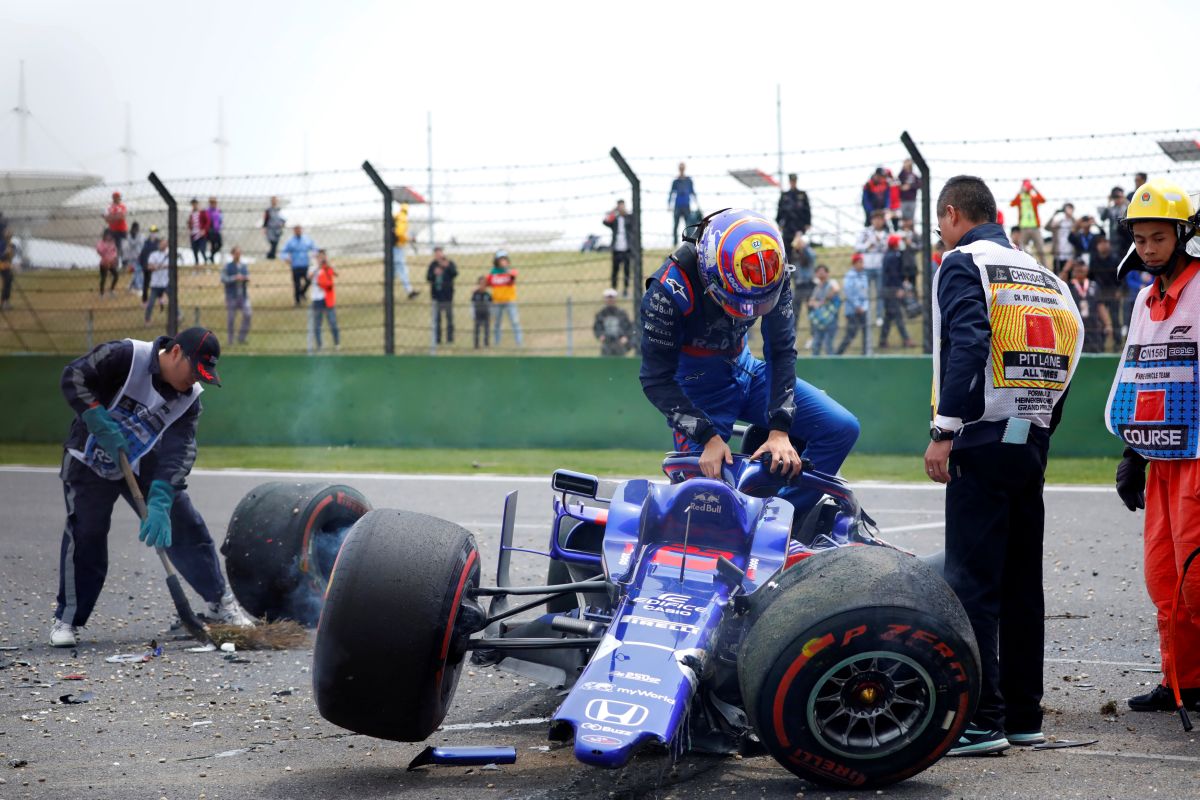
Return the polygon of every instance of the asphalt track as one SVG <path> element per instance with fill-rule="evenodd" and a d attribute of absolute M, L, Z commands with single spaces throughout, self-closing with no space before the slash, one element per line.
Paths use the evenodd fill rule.
<path fill-rule="evenodd" d="M 1100 740 L 1091 747 L 1042 751 L 1012 750 L 1000 757 L 943 760 L 922 774 L 880 792 L 832 792 L 803 783 L 768 758 L 687 757 L 673 766 L 666 757 L 644 756 L 619 771 L 599 771 L 575 763 L 569 749 L 549 748 L 542 723 L 558 704 L 554 691 L 494 669 L 466 669 L 446 725 L 433 743 L 515 745 L 518 763 L 498 769 L 435 767 L 404 771 L 421 745 L 385 742 L 343 732 L 317 716 L 310 691 L 310 650 L 236 654 L 250 663 L 231 662 L 218 653 L 187 653 L 188 644 L 163 637 L 173 613 L 156 558 L 136 540 L 133 513 L 121 506 L 114 517 L 108 584 L 77 650 L 54 650 L 45 643 L 54 602 L 62 513 L 61 485 L 53 470 L 0 468 L 0 647 L 0 678 L 0 798 L 229 798 L 251 800 L 326 798 L 674 798 L 711 797 L 1097 798 L 1200 797 L 1200 747 L 1172 714 L 1132 714 L 1122 700 L 1158 680 L 1156 635 L 1141 576 L 1140 518 L 1126 512 L 1110 490 L 1056 486 L 1048 490 L 1045 565 L 1047 612 L 1045 730 L 1053 739 Z M 499 514 L 504 493 L 519 489 L 517 544 L 545 546 L 551 493 L 546 478 L 343 475 L 330 478 L 360 487 L 375 506 L 417 510 L 454 520 L 476 533 L 487 576 L 494 573 Z M 859 496 L 892 541 L 921 553 L 940 547 L 942 492 L 937 486 L 858 486 Z M 202 472 L 193 475 L 191 492 L 219 542 L 238 499 L 261 481 L 304 477 L 257 472 Z M 139 652 L 154 637 L 165 642 L 165 654 L 143 665 L 109 664 L 108 655 Z M 544 576 L 544 562 L 528 556 L 515 560 L 516 579 L 533 582 Z M 61 695 L 95 693 L 87 704 L 61 704 Z M 1099 711 L 1111 699 L 1121 709 L 1114 715 Z"/>

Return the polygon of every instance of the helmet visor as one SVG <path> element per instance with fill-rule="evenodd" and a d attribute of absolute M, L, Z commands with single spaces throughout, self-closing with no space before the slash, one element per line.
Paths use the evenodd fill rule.
<path fill-rule="evenodd" d="M 753 287 L 767 287 L 774 283 L 780 273 L 781 267 L 778 251 L 771 249 L 764 251 L 760 250 L 752 253 L 742 258 L 738 268 L 739 276 L 744 284 Z"/>
<path fill-rule="evenodd" d="M 784 285 L 782 281 L 768 294 L 750 298 L 740 297 L 715 285 L 709 287 L 709 292 L 726 313 L 732 317 L 741 319 L 762 317 L 771 312 L 777 304 Z"/>

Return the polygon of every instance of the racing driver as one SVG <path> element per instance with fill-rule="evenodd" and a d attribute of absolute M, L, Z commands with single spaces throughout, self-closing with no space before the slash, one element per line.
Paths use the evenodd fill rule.
<path fill-rule="evenodd" d="M 751 210 L 726 209 L 710 215 L 685 233 L 684 242 L 648 280 L 641 306 L 642 331 L 640 380 L 645 394 L 673 428 L 676 451 L 700 453 L 699 465 L 705 477 L 720 478 L 724 465 L 734 462 L 727 442 L 737 419 L 770 429 L 766 440 L 752 456 L 771 455 L 771 469 L 787 475 L 799 474 L 801 459 L 788 435 L 807 442 L 803 455 L 819 471 L 835 474 L 858 438 L 860 424 L 852 414 L 817 388 L 797 378 L 793 296 L 782 236 L 774 223 Z M 819 498 L 819 492 L 786 490 L 782 493 L 803 515 Z M 760 317 L 764 360 L 753 357 L 747 344 L 747 332 Z"/>
<path fill-rule="evenodd" d="M 1135 244 L 1118 268 L 1119 279 L 1132 270 L 1143 270 L 1156 277 L 1153 283 L 1143 288 L 1134 303 L 1124 354 L 1107 403 L 1106 424 L 1127 445 L 1116 473 L 1116 490 L 1131 512 L 1144 507 L 1144 570 L 1148 593 L 1156 608 L 1164 681 L 1148 693 L 1129 698 L 1128 705 L 1134 711 L 1176 710 L 1173 688 L 1179 689 L 1182 705 L 1195 708 L 1200 700 L 1200 570 L 1193 565 L 1181 586 L 1179 577 L 1189 556 L 1200 547 L 1200 462 L 1197 356 L 1200 339 L 1200 261 L 1186 253 L 1186 244 L 1195 234 L 1200 215 L 1182 187 L 1162 178 L 1142 184 L 1131 199 L 1124 222 Z"/>

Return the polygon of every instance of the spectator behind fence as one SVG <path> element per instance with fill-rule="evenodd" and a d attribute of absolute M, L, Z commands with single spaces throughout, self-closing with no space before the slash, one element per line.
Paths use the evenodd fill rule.
<path fill-rule="evenodd" d="M 1053 271 L 1065 280 L 1069 279 L 1069 274 L 1066 270 L 1068 262 L 1074 254 L 1074 248 L 1071 242 L 1071 237 L 1074 232 L 1077 221 L 1074 216 L 1074 207 L 1072 203 L 1064 203 L 1062 207 L 1054 212 L 1046 224 L 1044 229 L 1052 234 Z"/>
<path fill-rule="evenodd" d="M 266 240 L 269 246 L 266 258 L 270 260 L 275 260 L 278 245 L 282 237 L 282 233 L 286 223 L 286 219 L 282 213 L 277 196 L 271 196 L 270 205 L 264 212 L 261 226 Z"/>
<path fill-rule="evenodd" d="M 472 306 L 474 327 L 474 349 L 480 349 L 480 343 L 481 333 L 484 348 L 488 347 L 490 343 L 490 331 L 489 327 L 492 301 L 492 296 L 488 288 L 488 276 L 479 276 L 476 287 L 470 298 Z"/>
<path fill-rule="evenodd" d="M 328 319 L 335 350 L 340 348 L 340 338 L 335 308 L 336 302 L 334 283 L 337 274 L 326 258 L 326 253 L 323 249 L 317 251 L 318 262 L 309 269 L 308 279 L 313 288 L 311 308 L 311 327 L 312 335 L 308 343 L 308 353 L 319 352 L 322 348 L 322 325 L 324 320 Z"/>
<path fill-rule="evenodd" d="M 617 292 L 613 287 L 603 291 L 604 304 L 595 317 L 593 327 L 594 336 L 601 342 L 600 356 L 623 357 L 631 348 L 630 340 L 633 330 L 632 322 L 627 312 L 616 305 Z"/>
<path fill-rule="evenodd" d="M 1144 172 L 1136 172 L 1133 177 L 1133 183 L 1135 191 L 1134 194 L 1136 194 L 1136 190 L 1142 187 L 1148 180 L 1148 175 Z"/>
<path fill-rule="evenodd" d="M 915 221 L 915 211 L 918 195 L 921 185 L 921 175 L 915 171 L 912 159 L 908 158 L 904 160 L 901 168 L 897 177 L 900 207 L 900 219 L 901 223 L 907 222 L 911 223 Z"/>
<path fill-rule="evenodd" d="M 843 339 L 837 350 L 838 355 L 844 354 L 860 330 L 862 334 L 862 351 L 865 356 L 867 352 L 867 337 L 869 333 L 868 319 L 869 303 L 869 280 L 865 271 L 864 260 L 862 253 L 854 253 L 851 258 L 851 271 L 847 273 L 842 291 L 845 308 L 846 331 Z"/>
<path fill-rule="evenodd" d="M 1098 302 L 1106 307 L 1109 319 L 1108 326 L 1102 333 L 1105 337 L 1111 340 L 1112 349 L 1117 350 L 1119 346 L 1118 332 L 1123 339 L 1125 331 L 1121 329 L 1123 320 L 1121 305 L 1123 286 L 1118 276 L 1119 257 L 1106 237 L 1098 237 L 1095 248 L 1088 263 L 1089 268 L 1088 277 L 1098 286 Z M 1106 348 L 1103 340 L 1100 346 L 1102 350 Z"/>
<path fill-rule="evenodd" d="M 1154 276 L 1144 271 L 1131 269 L 1124 275 L 1124 288 L 1125 296 L 1124 303 L 1123 330 L 1127 331 L 1131 321 L 1137 296 L 1143 288 L 1154 283 Z"/>
<path fill-rule="evenodd" d="M 145 305 L 144 318 L 144 325 L 149 326 L 155 303 L 159 305 L 160 311 L 164 308 L 166 296 L 169 286 L 169 246 L 166 238 L 158 239 L 158 249 L 149 255 L 147 263 L 149 274 L 149 296 Z"/>
<path fill-rule="evenodd" d="M 806 303 L 812 335 L 812 356 L 834 355 L 834 343 L 836 339 L 839 312 L 842 302 L 839 284 L 829 277 L 829 270 L 827 266 L 820 264 L 814 268 L 814 287 Z"/>
<path fill-rule="evenodd" d="M 117 283 L 119 264 L 117 248 L 112 231 L 105 228 L 101 239 L 96 246 L 96 250 L 99 255 L 99 293 L 102 298 L 105 292 L 105 278 L 111 276 L 110 295 L 114 292 Z"/>
<path fill-rule="evenodd" d="M 1116 186 L 1111 189 L 1107 204 L 1098 208 L 1099 219 L 1108 223 L 1108 237 L 1113 249 L 1122 258 L 1132 244 L 1128 229 L 1121 223 L 1127 212 L 1129 203 L 1124 191 L 1120 186 Z"/>
<path fill-rule="evenodd" d="M 493 340 L 496 345 L 501 344 L 501 325 L 504 315 L 508 316 L 517 346 L 521 346 L 523 341 L 516 301 L 517 292 L 515 286 L 517 271 L 511 268 L 507 250 L 498 250 L 495 254 L 492 271 L 488 276 L 488 284 L 492 292 L 494 324 Z"/>
<path fill-rule="evenodd" d="M 199 202 L 195 197 L 190 200 L 191 210 L 187 219 L 187 223 L 194 259 L 194 264 L 198 265 L 207 260 L 208 228 L 208 213 L 200 209 Z"/>
<path fill-rule="evenodd" d="M 447 258 L 443 248 L 439 246 L 434 248 L 434 259 L 428 264 L 426 279 L 430 284 L 431 292 L 433 324 L 433 341 L 436 346 L 442 342 L 442 320 L 445 319 L 446 327 L 446 342 L 453 345 L 454 339 L 453 300 L 454 292 L 454 284 L 458 271 L 455 263 Z"/>
<path fill-rule="evenodd" d="M 400 280 L 409 300 L 415 299 L 419 294 L 419 290 L 414 290 L 409 277 L 406 260 L 405 248 L 410 244 L 409 231 L 409 211 L 407 203 L 400 203 L 399 208 L 393 219 L 394 226 L 393 231 L 394 238 L 393 253 L 393 271 L 394 277 Z"/>
<path fill-rule="evenodd" d="M 219 208 L 217 198 L 210 196 L 206 213 L 208 218 L 208 226 L 207 237 L 209 247 L 207 257 L 208 262 L 219 264 L 219 254 L 223 246 L 222 232 L 223 228 L 223 214 Z"/>
<path fill-rule="evenodd" d="M 5 229 L 0 237 L 0 311 L 6 311 L 11 310 L 11 295 L 14 279 L 14 271 L 13 267 L 14 251 L 11 234 Z"/>
<path fill-rule="evenodd" d="M 1077 221 L 1069 238 L 1073 251 L 1073 255 L 1083 257 L 1085 261 L 1089 258 L 1093 250 L 1097 236 L 1095 221 L 1090 215 L 1084 215 Z"/>
<path fill-rule="evenodd" d="M 794 296 L 793 300 L 795 309 L 805 309 L 808 298 L 814 289 L 814 277 L 816 261 L 816 253 L 801 233 L 796 233 L 790 244 L 791 254 L 789 261 L 795 268 L 792 274 Z M 798 330 L 799 326 L 800 313 L 796 313 Z"/>
<path fill-rule="evenodd" d="M 1068 285 L 1079 312 L 1084 328 L 1083 352 L 1094 353 L 1103 352 L 1104 331 L 1111 331 L 1112 327 L 1107 308 L 1100 301 L 1099 286 L 1088 278 L 1088 265 L 1082 256 L 1072 256 L 1068 261 L 1066 269 L 1069 279 Z"/>
<path fill-rule="evenodd" d="M 626 210 L 625 201 L 619 198 L 614 209 L 608 213 L 602 223 L 612 230 L 612 264 L 611 287 L 615 290 L 617 286 L 618 276 L 623 266 L 623 295 L 628 297 L 630 281 L 630 244 L 632 233 L 632 217 Z"/>
<path fill-rule="evenodd" d="M 901 222 L 902 252 L 904 278 L 912 287 L 916 286 L 918 275 L 918 254 L 921 250 L 921 243 L 917 237 L 914 220 L 906 219 Z"/>
<path fill-rule="evenodd" d="M 888 237 L 887 245 L 888 249 L 884 256 L 882 274 L 884 318 L 879 337 L 879 348 L 889 348 L 888 336 L 894 323 L 902 339 L 902 346 L 906 348 L 913 346 L 906 327 L 903 301 L 906 295 L 903 254 L 902 252 L 903 238 L 900 234 L 893 234 Z"/>
<path fill-rule="evenodd" d="M 104 218 L 112 239 L 119 252 L 128 233 L 127 206 L 123 203 L 121 192 L 114 191 L 111 198 L 112 202 L 108 208 Z"/>
<path fill-rule="evenodd" d="M 128 237 L 121 245 L 121 264 L 122 270 L 130 273 L 129 292 L 140 292 L 143 286 L 144 278 L 139 262 L 140 255 L 147 238 L 140 233 L 140 224 L 136 221 L 131 224 Z"/>
<path fill-rule="evenodd" d="M 890 203 L 891 187 L 885 168 L 879 166 L 863 187 L 861 201 L 865 216 L 864 226 L 870 226 L 874 214 L 878 212 L 885 215 L 885 222 Z"/>
<path fill-rule="evenodd" d="M 241 261 L 241 249 L 236 246 L 231 249 L 231 261 L 226 264 L 220 275 L 224 290 L 225 305 L 227 312 L 227 342 L 231 347 L 234 343 L 234 324 L 236 315 L 241 312 L 241 323 L 237 339 L 237 344 L 245 344 L 250 329 L 252 312 L 248 294 L 249 275 L 247 266 Z"/>
<path fill-rule="evenodd" d="M 310 254 L 318 249 L 312 239 L 303 234 L 302 226 L 297 224 L 293 229 L 293 235 L 285 244 L 280 254 L 281 258 L 290 266 L 292 276 L 295 306 L 300 306 L 311 283 L 309 275 Z"/>
<path fill-rule="evenodd" d="M 886 211 L 874 211 L 871 217 L 869 226 L 860 232 L 855 243 L 855 252 L 863 256 L 863 263 L 872 288 L 871 294 L 874 296 L 877 307 L 881 297 L 883 257 L 887 249 L 888 232 L 886 226 Z M 877 326 L 882 324 L 882 309 L 875 307 Z"/>
<path fill-rule="evenodd" d="M 695 199 L 698 207 L 698 201 L 691 178 L 686 175 L 686 166 L 684 162 L 680 162 L 678 166 L 679 173 L 672 183 L 668 200 L 668 206 L 673 214 L 673 244 L 679 242 L 679 225 L 682 220 L 686 225 Z"/>
<path fill-rule="evenodd" d="M 1021 234 L 1021 249 L 1025 250 L 1031 242 L 1037 253 L 1037 259 L 1040 264 L 1047 267 L 1038 207 L 1045 202 L 1045 198 L 1038 192 L 1029 179 L 1025 179 L 1022 183 L 1020 190 L 1009 205 L 1018 209 L 1018 224 Z"/>
<path fill-rule="evenodd" d="M 140 250 L 138 258 L 138 266 L 141 277 L 139 285 L 141 289 L 141 300 L 143 305 L 147 302 L 150 289 L 150 280 L 149 259 L 151 255 L 159 249 L 160 239 L 159 230 L 156 225 L 151 225 L 147 236 Z"/>
<path fill-rule="evenodd" d="M 789 187 L 786 191 L 782 191 L 777 206 L 776 222 L 780 227 L 787 250 L 788 263 L 795 265 L 797 264 L 793 243 L 796 236 L 806 233 L 811 225 L 811 208 L 807 194 L 797 188 L 797 175 L 791 172 L 788 176 Z M 803 302 L 798 296 L 795 300 L 798 307 L 802 307 Z"/>

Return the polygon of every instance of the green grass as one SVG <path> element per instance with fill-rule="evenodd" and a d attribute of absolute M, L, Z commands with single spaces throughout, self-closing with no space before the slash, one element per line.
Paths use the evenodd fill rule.
<path fill-rule="evenodd" d="M 398 473 L 547 475 L 559 467 L 606 476 L 659 475 L 663 451 L 617 449 L 568 451 L 543 449 L 525 450 L 404 449 L 333 447 L 238 447 L 202 446 L 196 467 L 211 469 L 233 468 L 322 472 L 394 472 Z M 842 472 L 851 481 L 873 480 L 925 482 L 921 452 L 906 456 L 851 454 Z M 1048 483 L 1075 484 L 1112 484 L 1115 462 L 1105 458 L 1057 458 L 1051 457 L 1047 477 Z M 61 461 L 61 444 L 19 444 L 0 444 L 0 463 L 56 467 Z"/>

